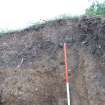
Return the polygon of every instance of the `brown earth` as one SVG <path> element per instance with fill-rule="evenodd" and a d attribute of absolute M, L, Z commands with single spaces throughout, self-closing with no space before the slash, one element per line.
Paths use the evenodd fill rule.
<path fill-rule="evenodd" d="M 69 74 L 70 85 L 71 97 L 71 105 L 105 105 L 105 19 L 98 17 L 83 17 L 79 19 L 61 19 L 53 21 L 47 22 L 47 23 L 35 26 L 16 32 L 7 33 L 0 37 L 0 105 L 67 105 L 66 95 L 65 76 L 65 69 L 63 53 L 63 43 L 66 42 L 68 43 L 68 52 Z M 71 81 L 71 70 L 75 71 L 74 72 L 74 80 Z"/>

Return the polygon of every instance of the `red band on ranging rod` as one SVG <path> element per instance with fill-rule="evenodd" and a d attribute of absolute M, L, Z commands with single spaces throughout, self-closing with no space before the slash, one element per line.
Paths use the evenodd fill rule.
<path fill-rule="evenodd" d="M 68 44 L 64 43 L 64 55 L 65 67 L 65 71 L 66 75 L 65 73 L 66 77 L 66 82 L 68 82 L 68 69 L 67 56 L 67 45 Z"/>

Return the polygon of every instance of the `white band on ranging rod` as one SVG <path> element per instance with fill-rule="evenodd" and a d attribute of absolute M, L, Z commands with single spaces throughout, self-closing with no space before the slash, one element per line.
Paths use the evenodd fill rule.
<path fill-rule="evenodd" d="M 69 83 L 66 83 L 67 93 L 67 99 L 68 105 L 70 105 L 70 92 L 69 87 Z"/>

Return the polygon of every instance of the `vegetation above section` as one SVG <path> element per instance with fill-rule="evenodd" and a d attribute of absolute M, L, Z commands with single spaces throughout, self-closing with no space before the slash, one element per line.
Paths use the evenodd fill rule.
<path fill-rule="evenodd" d="M 91 6 L 86 10 L 86 15 L 93 16 L 105 16 L 105 2 L 100 3 L 96 1 L 97 2 L 93 2 Z"/>

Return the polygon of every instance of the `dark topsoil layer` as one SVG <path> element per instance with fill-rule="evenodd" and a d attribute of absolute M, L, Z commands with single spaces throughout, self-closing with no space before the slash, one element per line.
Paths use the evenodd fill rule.
<path fill-rule="evenodd" d="M 104 57 L 105 47 L 105 19 L 98 17 L 93 17 L 89 18 L 85 17 L 80 18 L 82 19 L 68 19 L 64 20 L 62 19 L 54 21 L 48 22 L 44 24 L 39 25 L 30 27 L 19 32 L 13 32 L 4 34 L 4 36 L 1 36 L 0 41 L 0 67 L 16 67 L 23 57 L 23 61 L 22 66 L 27 65 L 31 62 L 32 62 L 39 58 L 40 59 L 39 55 L 40 56 L 41 56 L 45 53 L 47 53 L 49 57 L 50 56 L 55 57 L 55 55 L 54 55 L 57 49 L 62 49 L 63 47 L 63 43 L 66 42 L 71 46 L 76 45 L 79 47 L 85 48 L 93 55 L 97 58 L 100 57 Z"/>
<path fill-rule="evenodd" d="M 105 105 L 105 65 L 105 19 L 100 17 L 83 17 L 79 19 L 60 19 L 55 21 L 47 22 L 43 24 L 31 27 L 23 30 L 19 32 L 15 32 L 7 33 L 0 37 L 0 87 L 1 93 L 0 97 L 1 103 L 0 105 L 66 105 L 66 95 L 64 73 L 63 48 L 63 43 L 66 42 L 68 43 L 68 51 L 69 65 L 70 71 L 73 67 L 75 79 L 72 82 L 71 88 L 72 100 L 72 105 Z M 70 73 L 70 79 L 71 77 L 71 71 Z"/>

